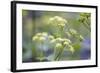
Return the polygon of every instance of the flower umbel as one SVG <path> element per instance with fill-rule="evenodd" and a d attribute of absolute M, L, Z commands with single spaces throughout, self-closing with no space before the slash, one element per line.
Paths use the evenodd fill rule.
<path fill-rule="evenodd" d="M 62 48 L 62 44 L 61 43 L 57 43 L 55 46 L 55 48 Z"/>
<path fill-rule="evenodd" d="M 60 27 L 64 27 L 65 25 L 66 23 L 67 25 L 67 20 L 66 20 L 63 18 L 59 16 L 55 16 L 51 18 L 50 17 L 49 22 L 50 24 L 55 25 Z"/>
<path fill-rule="evenodd" d="M 45 32 L 41 33 L 38 33 L 34 36 L 32 38 L 33 41 L 42 42 L 45 40 L 47 39 L 45 38 L 49 35 Z"/>

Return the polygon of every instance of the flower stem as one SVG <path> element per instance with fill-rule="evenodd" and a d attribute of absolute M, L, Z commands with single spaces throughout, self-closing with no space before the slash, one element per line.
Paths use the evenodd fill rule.
<path fill-rule="evenodd" d="M 55 58 L 54 57 L 55 62 L 57 59 L 59 61 L 63 52 L 63 48 L 62 47 L 60 51 L 59 49 L 59 52 Z"/>
<path fill-rule="evenodd" d="M 63 53 L 63 47 L 57 59 L 59 61 Z"/>

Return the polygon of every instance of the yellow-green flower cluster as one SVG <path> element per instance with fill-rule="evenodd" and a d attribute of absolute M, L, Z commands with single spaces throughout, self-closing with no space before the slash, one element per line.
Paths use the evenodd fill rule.
<path fill-rule="evenodd" d="M 50 35 L 47 37 L 51 40 L 55 39 L 54 38 L 54 36 Z"/>
<path fill-rule="evenodd" d="M 71 41 L 69 39 L 63 38 L 57 37 L 59 38 L 54 38 L 54 36 L 50 35 L 49 35 L 45 32 L 40 33 L 34 34 L 36 35 L 32 37 L 32 40 L 38 42 L 43 42 L 49 40 L 51 44 L 54 44 L 54 47 L 57 49 L 62 49 L 66 47 L 66 49 L 68 49 L 72 52 L 74 52 L 74 49 L 71 45 Z"/>
<path fill-rule="evenodd" d="M 89 13 L 82 13 L 81 12 L 79 21 L 82 22 L 87 21 L 85 20 L 90 19 L 91 14 Z"/>
<path fill-rule="evenodd" d="M 75 35 L 77 35 L 77 31 L 73 29 L 71 29 L 69 30 L 70 34 Z"/>
<path fill-rule="evenodd" d="M 72 29 L 70 29 L 68 30 L 70 31 L 65 33 L 70 37 L 72 36 L 80 40 L 80 41 L 84 40 L 83 36 L 79 34 L 76 30 Z"/>
<path fill-rule="evenodd" d="M 59 16 L 55 16 L 49 19 L 49 23 L 60 27 L 64 27 L 65 25 L 66 23 L 67 25 L 67 21 L 63 18 L 62 18 Z"/>
<path fill-rule="evenodd" d="M 55 44 L 55 48 L 58 49 L 64 49 L 64 48 L 71 51 L 73 54 L 74 50 L 73 46 L 71 46 L 71 41 L 69 39 L 63 38 L 55 38 L 57 39 L 52 39 L 51 42 L 53 44 Z"/>
<path fill-rule="evenodd" d="M 91 14 L 89 13 L 80 13 L 80 17 L 79 17 L 78 21 L 89 30 L 92 28 L 90 28 L 91 20 Z"/>
<path fill-rule="evenodd" d="M 43 33 L 38 33 L 33 36 L 32 39 L 34 41 L 41 42 L 49 40 L 50 42 L 50 40 L 54 40 L 54 36 L 50 35 L 46 32 L 41 32 Z"/>
<path fill-rule="evenodd" d="M 38 33 L 34 36 L 32 38 L 33 41 L 42 42 L 46 40 L 46 37 L 49 35 L 45 32 L 41 33 Z"/>
<path fill-rule="evenodd" d="M 72 42 L 68 39 L 64 38 L 57 37 L 59 38 L 52 39 L 51 42 L 52 43 L 61 42 L 59 43 L 66 42 L 70 43 Z"/>
<path fill-rule="evenodd" d="M 55 48 L 58 48 L 56 49 L 60 48 L 61 49 L 63 47 L 61 43 L 56 43 Z"/>

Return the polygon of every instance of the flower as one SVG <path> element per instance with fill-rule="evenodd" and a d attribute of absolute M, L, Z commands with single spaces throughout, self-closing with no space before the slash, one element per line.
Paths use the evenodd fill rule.
<path fill-rule="evenodd" d="M 77 32 L 76 30 L 72 29 L 69 30 L 69 31 L 71 35 L 80 41 L 84 40 L 84 37 L 78 33 Z"/>
<path fill-rule="evenodd" d="M 50 24 L 62 27 L 66 26 L 64 25 L 67 24 L 67 20 L 66 20 L 63 18 L 59 16 L 54 16 L 53 18 L 52 16 L 49 20 L 49 22 Z"/>
<path fill-rule="evenodd" d="M 64 19 L 58 16 L 56 16 L 53 18 L 60 22 L 66 23 L 68 22 Z"/>
<path fill-rule="evenodd" d="M 63 27 L 66 25 L 64 24 L 58 24 L 58 26 Z"/>
<path fill-rule="evenodd" d="M 72 35 L 76 35 L 77 33 L 77 31 L 73 29 L 71 29 L 69 30 Z"/>
<path fill-rule="evenodd" d="M 33 40 L 35 40 L 33 41 L 40 39 L 36 36 L 35 36 L 31 39 Z"/>
<path fill-rule="evenodd" d="M 55 46 L 55 48 L 62 48 L 62 44 L 61 43 L 57 43 Z"/>
<path fill-rule="evenodd" d="M 72 42 L 68 39 L 64 38 L 63 41 L 66 42 L 70 43 Z"/>
<path fill-rule="evenodd" d="M 64 40 L 61 38 L 56 38 L 57 41 L 62 42 Z"/>
<path fill-rule="evenodd" d="M 65 41 L 63 44 L 65 45 L 69 45 L 69 43 Z"/>
<path fill-rule="evenodd" d="M 43 34 L 41 33 L 37 33 L 36 36 L 41 36 Z"/>
<path fill-rule="evenodd" d="M 59 38 L 55 38 L 54 40 L 54 38 L 49 42 L 56 44 L 57 43 L 61 43 L 63 47 L 64 46 L 65 47 L 66 46 L 72 43 L 71 42 L 69 39 L 63 38 L 57 37 Z"/>
<path fill-rule="evenodd" d="M 32 39 L 33 41 L 44 42 L 42 41 L 46 40 L 46 36 L 49 35 L 45 32 L 41 33 L 37 33 L 35 36 L 34 35 Z"/>
<path fill-rule="evenodd" d="M 43 31 L 42 36 L 46 37 L 48 35 L 45 31 L 44 33 Z"/>
<path fill-rule="evenodd" d="M 55 18 L 50 18 L 49 21 L 53 21 L 54 19 Z"/>
<path fill-rule="evenodd" d="M 46 39 L 44 37 L 40 37 L 39 40 L 40 41 L 44 41 Z"/>
<path fill-rule="evenodd" d="M 54 39 L 49 42 L 54 43 L 56 42 L 56 39 Z"/>
<path fill-rule="evenodd" d="M 54 38 L 54 36 L 50 35 L 48 38 L 51 40 L 55 39 Z"/>

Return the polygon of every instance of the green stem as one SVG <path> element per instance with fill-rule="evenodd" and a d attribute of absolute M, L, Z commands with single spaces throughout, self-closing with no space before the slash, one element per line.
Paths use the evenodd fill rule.
<path fill-rule="evenodd" d="M 40 61 L 42 61 L 41 58 L 45 57 L 44 56 L 44 54 L 43 50 L 41 50 L 40 53 Z M 40 43 L 41 49 L 44 49 L 43 48 L 43 43 Z"/>
<path fill-rule="evenodd" d="M 58 57 L 57 60 L 59 61 L 63 53 L 63 47 L 61 51 L 61 52 Z"/>
<path fill-rule="evenodd" d="M 54 60 L 56 61 L 60 53 L 60 50 L 58 54 L 56 55 L 58 56 L 55 56 Z"/>
<path fill-rule="evenodd" d="M 63 48 L 62 47 L 60 51 L 59 49 L 59 52 L 55 58 L 54 57 L 55 62 L 57 59 L 59 61 L 63 52 Z"/>

